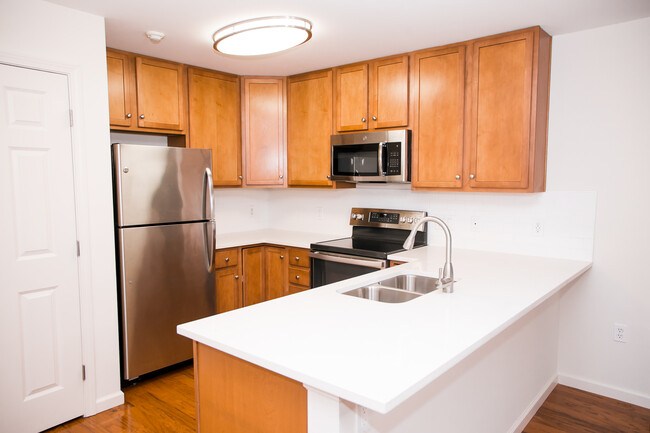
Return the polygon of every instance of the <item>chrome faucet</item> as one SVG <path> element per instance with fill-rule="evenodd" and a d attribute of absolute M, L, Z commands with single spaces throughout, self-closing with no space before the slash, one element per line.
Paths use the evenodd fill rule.
<path fill-rule="evenodd" d="M 440 226 L 445 234 L 446 248 L 446 255 L 444 267 L 439 269 L 439 278 L 436 285 L 438 289 L 442 289 L 446 293 L 453 293 L 454 274 L 451 259 L 452 240 L 450 230 L 444 221 L 437 217 L 433 216 L 428 216 L 419 220 L 413 228 L 402 246 L 408 250 L 413 248 L 416 234 L 419 228 L 426 222 L 434 222 Z"/>

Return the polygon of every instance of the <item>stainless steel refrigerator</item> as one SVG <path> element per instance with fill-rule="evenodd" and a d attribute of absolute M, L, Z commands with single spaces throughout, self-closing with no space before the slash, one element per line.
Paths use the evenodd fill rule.
<path fill-rule="evenodd" d="M 121 348 L 124 379 L 131 380 L 143 374 L 192 358 L 191 340 L 176 334 L 176 325 L 215 314 L 215 293 L 213 263 L 215 241 L 215 226 L 212 193 L 211 154 L 209 150 L 126 144 L 113 144 L 113 168 L 117 255 L 119 260 L 118 273 L 121 320 Z"/>

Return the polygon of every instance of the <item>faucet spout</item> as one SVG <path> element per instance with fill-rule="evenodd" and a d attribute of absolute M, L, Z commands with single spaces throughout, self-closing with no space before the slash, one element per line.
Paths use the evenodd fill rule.
<path fill-rule="evenodd" d="M 442 288 L 445 293 L 453 293 L 454 274 L 451 257 L 452 243 L 451 233 L 446 223 L 438 217 L 432 216 L 428 216 L 419 220 L 415 226 L 411 230 L 403 245 L 404 249 L 412 249 L 414 244 L 416 234 L 419 228 L 424 224 L 428 222 L 433 222 L 439 225 L 444 232 L 446 245 L 445 250 L 445 264 L 440 270 L 440 277 L 438 281 L 439 288 Z"/>

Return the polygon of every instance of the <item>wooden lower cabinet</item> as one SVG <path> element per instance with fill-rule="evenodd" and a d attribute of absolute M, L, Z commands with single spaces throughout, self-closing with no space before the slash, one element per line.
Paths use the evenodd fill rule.
<path fill-rule="evenodd" d="M 310 288 L 310 264 L 308 254 L 308 249 L 275 245 L 262 245 L 246 247 L 228 248 L 215 251 L 215 274 L 216 308 L 217 314 L 306 290 Z"/>
<path fill-rule="evenodd" d="M 194 360 L 198 426 L 199 432 L 240 433 L 307 433 L 307 389 L 300 383 L 202 344 L 194 342 Z"/>
<path fill-rule="evenodd" d="M 287 249 L 283 247 L 268 246 L 264 248 L 266 295 L 267 300 L 273 299 L 287 295 L 287 264 L 288 260 L 287 256 Z"/>

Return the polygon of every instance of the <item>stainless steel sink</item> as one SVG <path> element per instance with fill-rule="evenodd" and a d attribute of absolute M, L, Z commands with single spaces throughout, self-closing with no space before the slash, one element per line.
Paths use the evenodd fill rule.
<path fill-rule="evenodd" d="M 420 294 L 397 289 L 389 288 L 376 285 L 371 285 L 350 290 L 342 293 L 342 294 L 381 302 L 392 303 L 400 303 L 408 301 L 421 296 Z"/>
<path fill-rule="evenodd" d="M 400 303 L 409 301 L 439 288 L 437 286 L 438 279 L 429 277 L 411 274 L 405 274 L 386 279 L 361 287 L 343 292 L 342 294 L 348 295 L 380 302 L 393 303 Z"/>
<path fill-rule="evenodd" d="M 410 274 L 400 275 L 376 283 L 381 286 L 390 287 L 417 293 L 424 294 L 431 292 L 437 289 L 436 285 L 439 279 L 435 278 Z"/>

